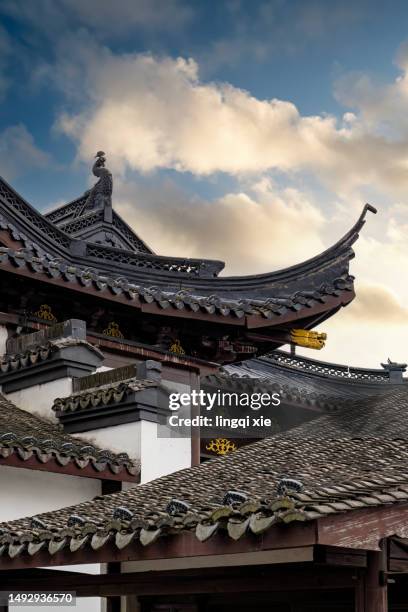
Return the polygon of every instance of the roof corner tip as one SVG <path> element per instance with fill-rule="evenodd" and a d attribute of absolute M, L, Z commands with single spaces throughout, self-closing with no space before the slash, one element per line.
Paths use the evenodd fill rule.
<path fill-rule="evenodd" d="M 368 211 L 374 214 L 377 214 L 378 210 L 375 207 L 368 203 L 367 202 L 364 206 L 362 213 L 361 213 L 359 221 L 364 221 Z"/>

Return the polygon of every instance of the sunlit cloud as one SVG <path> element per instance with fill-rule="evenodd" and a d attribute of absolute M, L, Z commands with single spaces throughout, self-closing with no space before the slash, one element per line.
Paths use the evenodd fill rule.
<path fill-rule="evenodd" d="M 144 173 L 164 168 L 206 176 L 219 172 L 237 176 L 275 171 L 293 174 L 302 171 L 310 172 L 331 189 L 346 194 L 367 185 L 396 194 L 408 190 L 408 132 L 402 131 L 398 140 L 380 131 L 366 120 L 362 111 L 358 115 L 347 112 L 341 120 L 329 115 L 303 116 L 291 101 L 257 99 L 248 92 L 226 83 L 200 82 L 198 64 L 192 59 L 155 58 L 149 55 L 128 54 L 116 55 L 104 48 L 82 42 L 77 48 L 73 57 L 61 54 L 56 79 L 68 96 L 75 85 L 75 78 L 80 79 L 85 98 L 78 112 L 60 114 L 57 124 L 60 130 L 77 142 L 79 158 L 88 160 L 101 145 L 102 138 L 114 168 L 120 172 L 129 168 Z"/>

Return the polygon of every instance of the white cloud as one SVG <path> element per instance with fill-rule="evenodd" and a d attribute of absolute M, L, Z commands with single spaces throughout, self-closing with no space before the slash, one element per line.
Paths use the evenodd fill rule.
<path fill-rule="evenodd" d="M 246 191 L 230 192 L 212 202 L 190 198 L 169 181 L 148 189 L 138 188 L 133 184 L 120 183 L 115 185 L 115 196 L 116 208 L 150 246 L 160 254 L 217 259 L 226 261 L 226 274 L 246 274 L 263 272 L 297 263 L 320 252 L 324 247 L 320 235 L 325 223 L 321 212 L 296 189 L 279 189 L 269 181 L 263 180 Z M 295 233 L 297 237 L 296 241 L 292 240 Z"/>
<path fill-rule="evenodd" d="M 81 91 L 86 95 L 79 112 L 61 114 L 58 123 L 59 129 L 77 141 L 80 159 L 89 160 L 97 149 L 102 148 L 108 152 L 111 165 L 117 172 L 129 168 L 144 172 L 165 168 L 202 175 L 209 175 L 219 172 L 239 176 L 277 170 L 287 173 L 306 171 L 313 173 L 321 182 L 345 196 L 364 186 L 401 195 L 408 187 L 408 133 L 398 141 L 375 130 L 359 115 L 346 115 L 344 121 L 328 115 L 302 116 L 294 104 L 281 100 L 260 100 L 243 90 L 226 83 L 203 83 L 199 80 L 198 67 L 194 60 L 163 58 L 135 54 L 115 55 L 105 48 L 82 42 L 76 46 L 73 57 L 62 53 L 54 76 L 67 95 Z"/>

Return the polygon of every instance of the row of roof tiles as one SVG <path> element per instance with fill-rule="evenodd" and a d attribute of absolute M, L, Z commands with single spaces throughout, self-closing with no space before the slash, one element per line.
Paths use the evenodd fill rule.
<path fill-rule="evenodd" d="M 331 283 L 325 283 L 316 291 L 299 291 L 287 297 L 270 297 L 263 299 L 232 299 L 216 295 L 198 295 L 187 290 L 173 291 L 165 291 L 155 286 L 146 287 L 133 284 L 123 277 L 116 279 L 99 274 L 97 270 L 90 268 L 81 268 L 59 260 L 51 260 L 46 257 L 37 256 L 31 249 L 23 249 L 16 251 L 2 247 L 0 251 L 0 265 L 11 264 L 18 268 L 26 268 L 35 274 L 44 274 L 51 278 L 56 279 L 60 278 L 68 282 L 79 284 L 86 287 L 92 287 L 102 292 L 108 291 L 113 295 L 118 296 L 122 295 L 130 300 L 139 299 L 143 302 L 150 303 L 154 302 L 163 309 L 171 308 L 178 309 L 188 309 L 194 312 L 201 311 L 206 313 L 225 316 L 232 315 L 241 318 L 247 315 L 259 315 L 268 319 L 280 316 L 291 310 L 296 311 L 310 307 L 319 302 L 324 303 L 328 296 L 339 296 L 345 291 L 353 291 L 353 277 L 347 274 L 342 275 Z"/>
<path fill-rule="evenodd" d="M 104 356 L 99 349 L 86 341 L 74 338 L 62 338 L 64 339 L 54 340 L 35 345 L 30 347 L 26 350 L 19 353 L 7 353 L 0 357 L 0 372 L 4 373 L 11 372 L 31 366 L 50 359 L 54 353 L 63 348 L 82 345 L 87 347 L 88 349 L 102 357 Z"/>
<path fill-rule="evenodd" d="M 14 455 L 24 462 L 34 457 L 41 463 L 45 464 L 54 459 L 61 467 L 72 463 L 80 470 L 90 465 L 99 473 L 107 469 L 113 474 L 118 474 L 124 470 L 133 477 L 139 473 L 140 469 L 138 462 L 131 459 L 127 453 L 114 453 L 106 449 L 102 449 L 92 444 L 64 433 L 60 429 L 58 425 L 37 416 L 19 408 L 0 394 L 0 457 L 5 460 L 10 459 Z"/>
<path fill-rule="evenodd" d="M 52 410 L 58 413 L 74 412 L 80 410 L 121 402 L 129 393 L 138 392 L 151 387 L 156 387 L 159 383 L 148 380 L 140 380 L 135 377 L 130 379 L 102 385 L 82 391 L 74 393 L 67 397 L 63 398 L 56 398 L 52 406 Z"/>
<path fill-rule="evenodd" d="M 388 420 L 393 426 L 393 437 L 359 437 L 361 415 L 357 405 L 336 415 L 323 417 L 315 422 L 244 447 L 227 456 L 208 461 L 200 466 L 189 468 L 123 492 L 103 497 L 68 508 L 1 525 L 0 550 L 7 555 L 28 554 L 33 555 L 46 548 L 52 554 L 64 548 L 73 551 L 88 546 L 95 550 L 112 541 L 119 549 L 138 541 L 146 545 L 165 535 L 193 531 L 201 542 L 222 530 L 235 540 L 249 532 L 260 534 L 276 524 L 288 525 L 293 522 L 318 520 L 329 515 L 365 508 L 404 503 L 408 501 L 408 427 L 407 423 L 408 393 L 400 391 L 386 395 L 378 406 L 365 416 L 382 423 L 382 413 L 386 411 Z M 349 436 L 339 434 L 338 419 L 356 426 Z M 319 424 L 311 434 L 314 424 Z"/>
<path fill-rule="evenodd" d="M 321 408 L 329 411 L 338 410 L 347 406 L 348 398 L 339 397 L 336 393 L 329 394 L 318 390 L 311 390 L 301 387 L 289 383 L 273 382 L 273 377 L 264 377 L 260 371 L 256 377 L 249 375 L 240 375 L 225 368 L 226 369 L 218 374 L 207 375 L 203 381 L 203 386 L 210 386 L 219 389 L 225 389 L 244 392 L 265 391 L 272 393 L 279 393 L 281 399 L 289 403 L 306 406 Z"/>

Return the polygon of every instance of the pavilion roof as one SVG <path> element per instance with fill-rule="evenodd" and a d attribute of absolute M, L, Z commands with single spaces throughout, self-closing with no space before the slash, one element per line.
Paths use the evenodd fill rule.
<path fill-rule="evenodd" d="M 305 319 L 313 326 L 313 317 L 322 320 L 353 299 L 354 295 L 353 277 L 349 273 L 349 262 L 354 256 L 352 246 L 364 224 L 367 210 L 376 210 L 367 204 L 354 226 L 334 245 L 319 255 L 292 267 L 270 273 L 248 276 L 218 277 L 224 263 L 211 260 L 166 257 L 114 247 L 72 237 L 51 221 L 53 215 L 44 216 L 34 209 L 5 182 L 0 179 L 0 229 L 9 234 L 9 245 L 0 249 L 0 269 L 54 284 L 62 283 L 66 288 L 98 294 L 107 299 L 126 302 L 142 310 L 156 308 L 155 313 L 196 318 L 204 315 L 207 320 L 217 320 L 234 325 L 238 324 L 256 328 L 284 324 Z"/>

